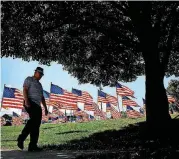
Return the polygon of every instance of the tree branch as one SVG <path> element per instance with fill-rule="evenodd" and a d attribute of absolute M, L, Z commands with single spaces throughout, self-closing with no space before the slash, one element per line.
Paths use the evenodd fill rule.
<path fill-rule="evenodd" d="M 171 25 L 168 38 L 167 43 L 166 51 L 165 52 L 164 57 L 161 63 L 162 74 L 163 76 L 165 75 L 165 71 L 167 67 L 169 60 L 169 58 L 171 53 L 172 47 L 173 38 L 175 34 L 175 30 L 177 26 L 179 18 L 178 14 L 177 13 L 177 6 L 175 6 L 173 10 L 174 11 L 173 14 L 173 18 L 174 16 L 172 23 L 171 21 Z"/>

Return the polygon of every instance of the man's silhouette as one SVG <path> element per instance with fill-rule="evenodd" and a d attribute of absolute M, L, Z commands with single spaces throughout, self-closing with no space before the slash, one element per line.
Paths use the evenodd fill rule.
<path fill-rule="evenodd" d="M 43 94 L 43 89 L 41 84 L 39 81 L 42 77 L 44 75 L 43 70 L 43 68 L 39 67 L 37 67 L 35 71 L 34 76 L 30 77 L 27 77 L 24 82 L 23 88 L 24 102 L 24 106 L 29 115 L 30 118 L 19 136 L 17 140 L 18 141 L 17 146 L 21 149 L 25 148 L 24 147 L 24 142 L 28 135 L 30 134 L 30 141 L 28 149 L 28 151 L 38 151 L 42 150 L 37 145 L 38 140 L 39 136 L 39 130 L 41 122 L 42 116 L 41 101 L 45 109 L 45 115 L 49 114 L 47 108 Z"/>

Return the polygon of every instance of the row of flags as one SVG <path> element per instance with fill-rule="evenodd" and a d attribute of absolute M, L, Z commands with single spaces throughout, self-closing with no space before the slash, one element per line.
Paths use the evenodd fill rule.
<path fill-rule="evenodd" d="M 103 111 L 100 107 L 100 105 L 93 102 L 93 98 L 92 97 L 88 92 L 79 90 L 74 88 L 73 87 L 71 92 L 70 92 L 62 88 L 57 85 L 51 83 L 50 93 L 44 90 L 43 93 L 47 106 L 49 106 L 53 107 L 53 112 L 61 115 L 65 115 L 66 113 L 61 111 L 62 109 L 67 110 L 73 110 L 74 114 L 78 114 L 87 115 L 92 118 L 92 116 L 99 116 L 103 119 L 105 119 L 107 111 L 111 113 L 112 118 L 120 118 L 121 116 L 121 110 L 119 109 L 118 96 L 118 95 L 121 96 L 122 101 L 122 105 L 125 105 L 126 111 L 127 112 L 133 112 L 128 116 L 139 116 L 139 115 L 142 111 L 136 108 L 140 106 L 131 98 L 135 98 L 134 95 L 134 91 L 133 91 L 127 87 L 117 83 L 116 88 L 117 97 L 113 96 L 102 91 L 98 90 L 98 101 L 102 106 L 102 102 L 106 107 L 106 112 Z M 10 88 L 5 86 L 4 88 L 2 102 L 2 107 L 7 108 L 12 108 L 23 109 L 23 96 L 22 92 L 18 89 L 14 88 Z M 174 97 L 168 97 L 169 101 L 174 101 Z M 82 106 L 79 106 L 79 103 L 82 103 Z M 145 103 L 145 99 L 143 99 L 144 105 Z"/>
<path fill-rule="evenodd" d="M 77 106 L 76 105 L 76 103 L 79 102 L 84 103 L 87 105 L 92 105 L 93 101 L 93 99 L 89 93 L 85 91 L 83 91 L 76 89 L 72 88 L 72 92 L 69 92 L 58 86 L 53 84 L 51 84 L 51 88 L 50 93 L 44 90 L 43 95 L 44 93 L 44 97 L 48 99 L 50 94 L 50 99 L 52 103 L 55 102 L 59 102 L 63 105 Z M 14 88 L 10 88 L 5 86 L 4 88 L 3 97 L 3 106 L 8 107 L 10 106 L 11 107 L 21 108 L 22 106 L 23 100 L 23 96 L 22 92 L 18 89 Z M 134 91 L 130 90 L 129 88 L 118 83 L 116 86 L 118 95 L 124 96 L 123 98 L 126 102 L 126 100 L 130 100 L 127 96 L 132 96 L 134 95 Z M 98 91 L 98 101 L 100 102 L 107 103 L 109 100 L 113 105 L 117 105 L 117 98 L 101 91 Z M 136 105 L 136 103 L 133 102 L 131 103 Z"/>

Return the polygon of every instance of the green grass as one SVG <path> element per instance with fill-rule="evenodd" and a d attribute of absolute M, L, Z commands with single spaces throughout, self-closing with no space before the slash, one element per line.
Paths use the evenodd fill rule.
<path fill-rule="evenodd" d="M 85 123 L 76 123 L 56 124 L 45 124 L 41 125 L 40 131 L 39 146 L 56 145 L 65 144 L 73 140 L 84 139 L 82 138 L 88 137 L 93 134 L 96 133 L 103 132 L 107 130 L 119 130 L 131 124 L 134 124 L 140 122 L 145 121 L 145 118 L 132 119 L 124 118 L 123 119 L 111 120 L 100 121 L 96 121 Z M 16 142 L 16 140 L 18 136 L 22 129 L 23 129 L 24 125 L 22 126 L 5 126 L 1 127 L 1 148 L 4 149 L 17 149 Z M 25 142 L 25 147 L 27 147 L 29 142 L 29 137 L 28 137 Z M 172 117 L 176 116 L 177 115 L 173 115 Z"/>
<path fill-rule="evenodd" d="M 130 124 L 132 124 L 146 120 L 144 118 L 141 118 L 137 119 L 122 119 L 114 120 L 96 121 L 85 123 L 76 123 L 56 124 L 45 124 L 41 125 L 40 131 L 39 146 L 64 144 L 72 140 L 79 139 L 81 139 L 90 135 L 98 132 L 102 132 L 108 130 L 118 130 Z M 25 126 L 5 126 L 1 127 L 1 148 L 4 149 L 17 149 L 16 142 L 16 140 L 19 134 L 23 128 Z M 29 142 L 29 137 L 28 137 L 25 142 L 25 143 L 26 148 Z"/>

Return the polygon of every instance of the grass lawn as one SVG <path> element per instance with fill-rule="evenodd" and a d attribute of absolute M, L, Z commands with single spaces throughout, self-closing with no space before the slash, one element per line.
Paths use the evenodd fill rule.
<path fill-rule="evenodd" d="M 134 124 L 140 122 L 145 121 L 145 118 L 131 119 L 123 118 L 125 119 L 110 120 L 100 121 L 96 121 L 85 123 L 76 123 L 56 124 L 45 124 L 41 125 L 39 143 L 40 146 L 44 146 L 46 147 L 56 145 L 64 144 L 68 143 L 73 140 L 77 140 L 87 138 L 91 135 L 95 133 L 98 133 L 103 132 L 109 130 L 120 130 L 125 127 L 131 125 L 129 124 Z M 24 125 L 22 126 L 5 126 L 1 127 L 1 149 L 18 149 L 16 145 L 16 140 Z M 29 142 L 29 136 L 25 142 L 25 146 L 26 148 Z M 177 115 L 172 115 L 173 118 Z"/>
<path fill-rule="evenodd" d="M 101 132 L 108 130 L 117 130 L 122 129 L 120 128 L 130 125 L 128 124 L 133 124 L 137 122 L 140 122 L 145 120 L 144 118 L 141 118 L 137 119 L 122 119 L 114 120 L 96 121 L 85 123 L 76 123 L 56 124 L 45 124 L 41 125 L 39 143 L 40 146 L 51 145 L 65 144 L 71 140 L 77 139 L 81 139 L 90 135 L 94 133 Z M 16 142 L 16 140 L 19 134 L 23 128 L 25 126 L 5 126 L 1 127 L 1 148 L 4 149 L 17 149 Z M 25 141 L 25 145 L 26 147 L 29 142 L 29 137 Z"/>

